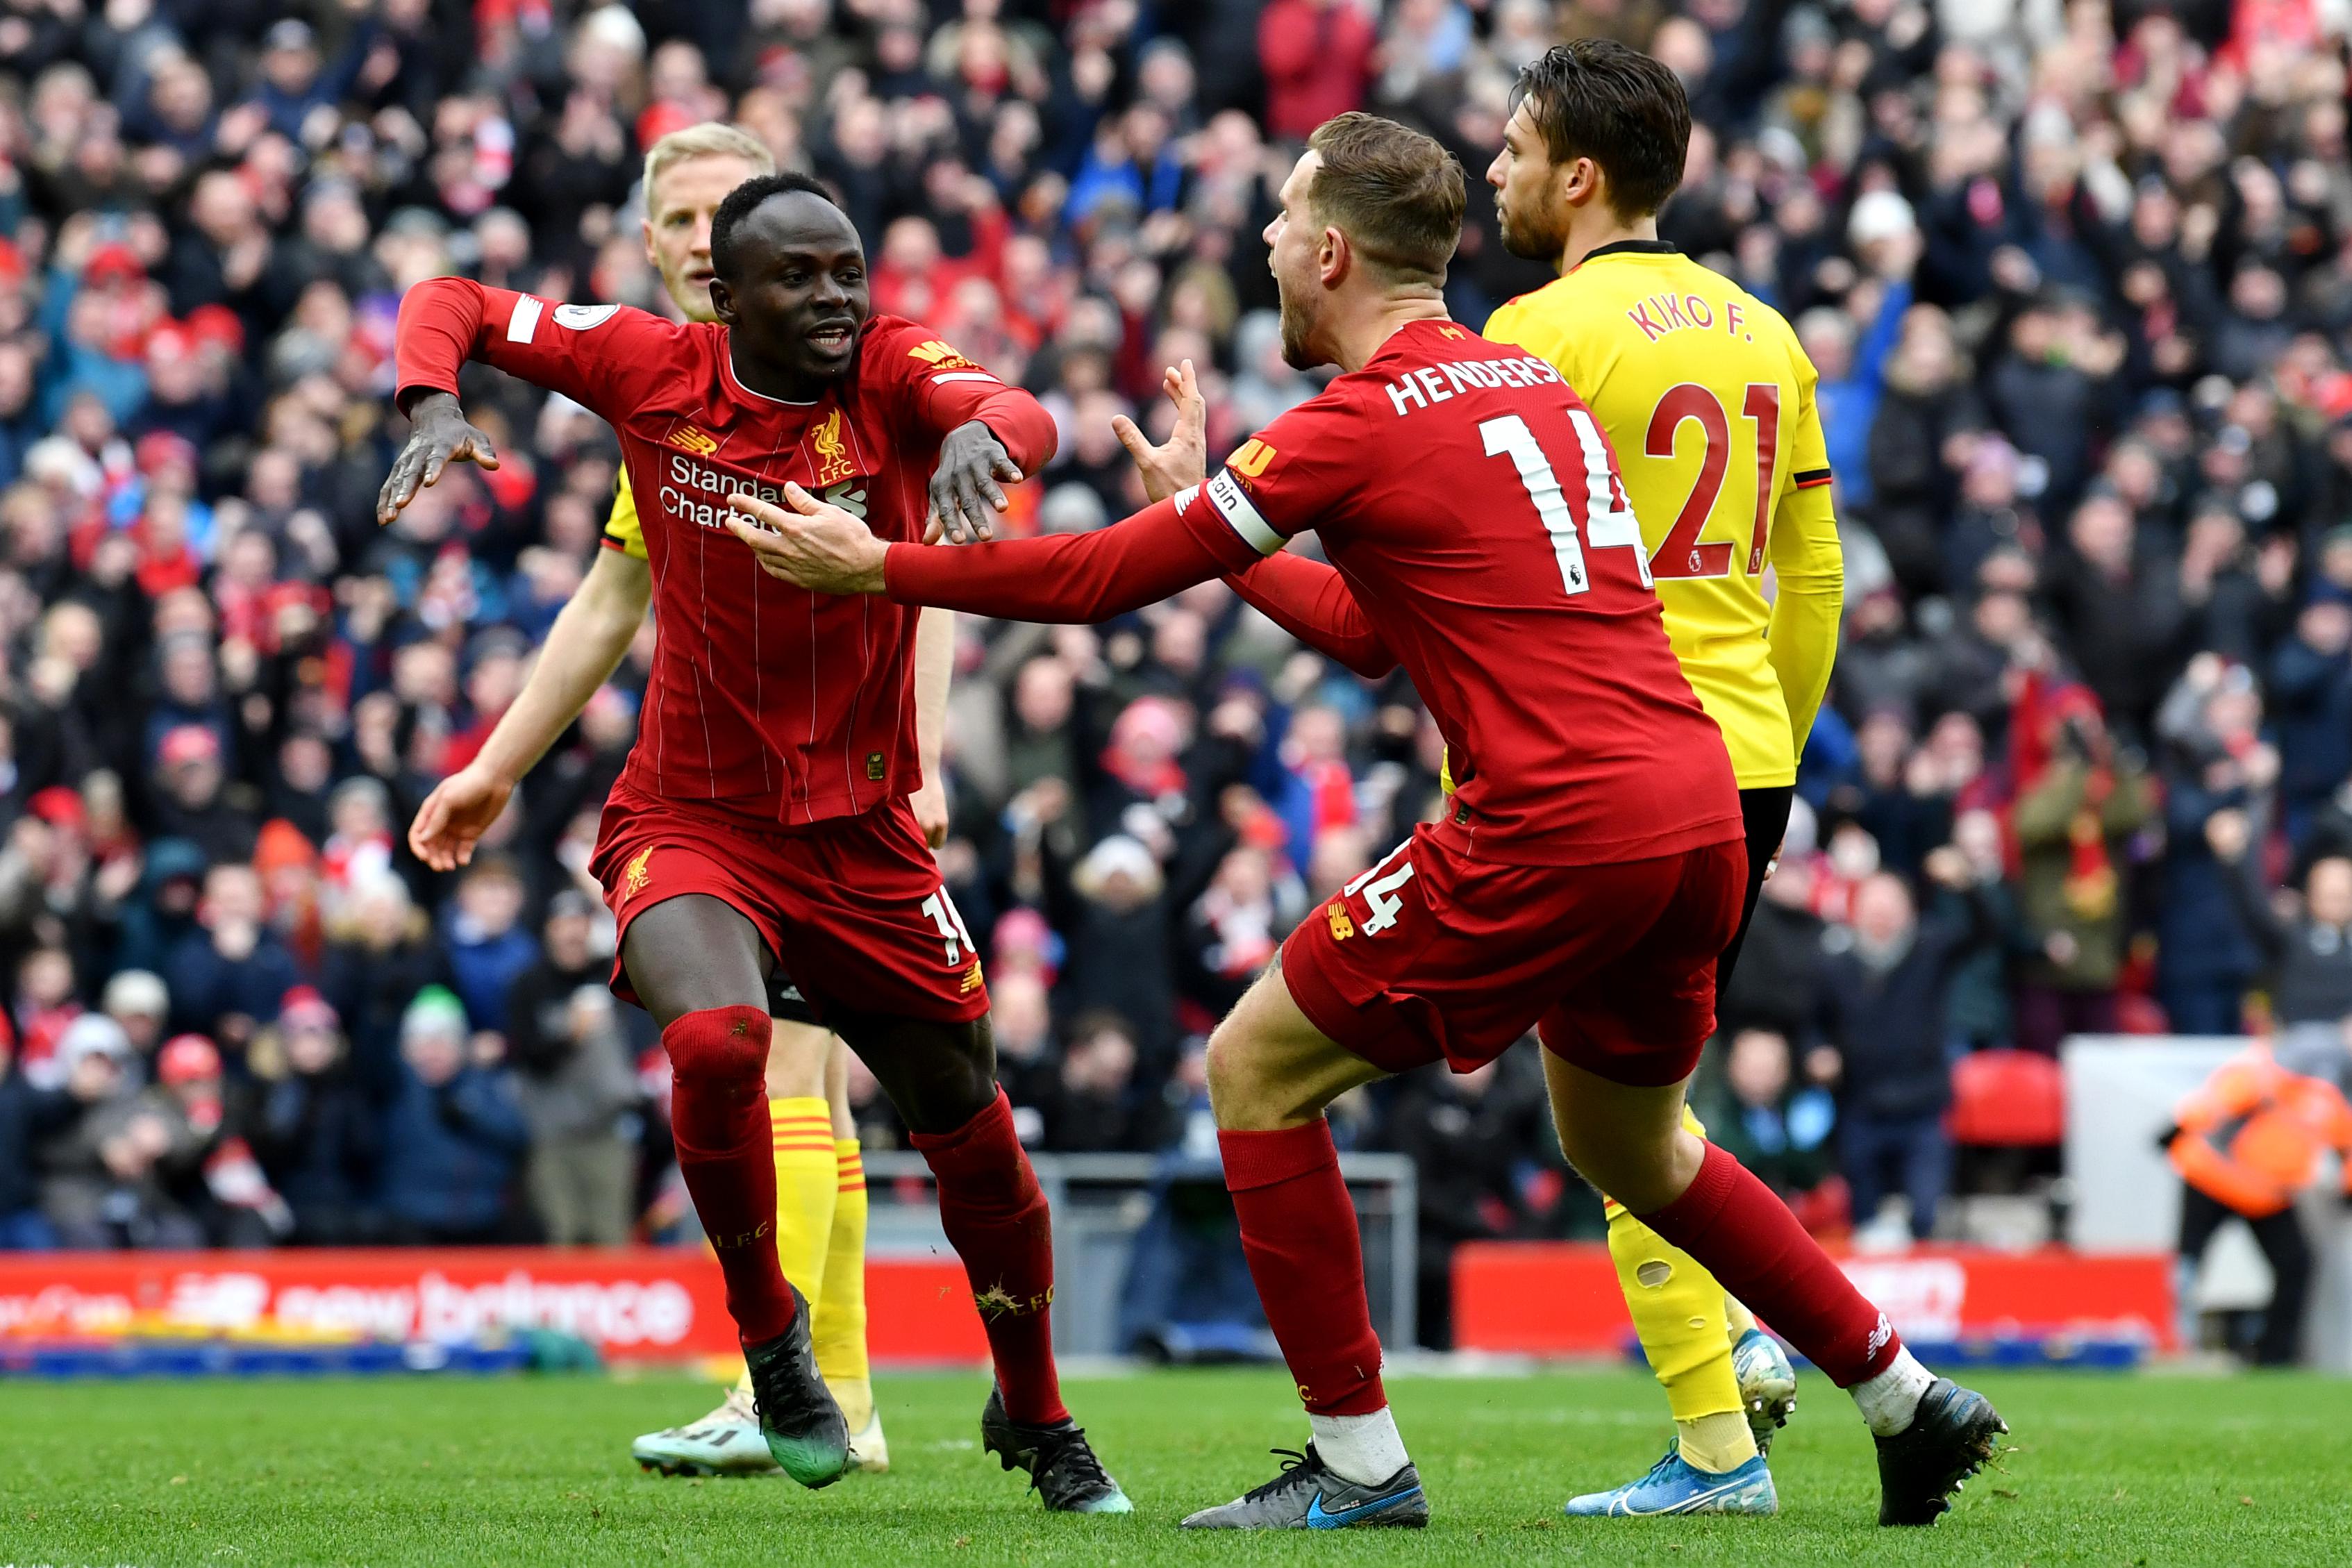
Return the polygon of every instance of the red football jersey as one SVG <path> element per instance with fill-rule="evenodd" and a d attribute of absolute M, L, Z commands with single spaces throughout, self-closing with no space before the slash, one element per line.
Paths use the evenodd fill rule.
<path fill-rule="evenodd" d="M 815 595 L 768 575 L 724 526 L 728 495 L 740 489 L 782 504 L 785 480 L 856 513 L 884 540 L 920 540 L 941 437 L 968 420 L 983 417 L 1024 472 L 1034 472 L 1054 452 L 1054 424 L 1034 400 L 964 359 L 921 324 L 885 315 L 869 321 L 850 371 L 813 403 L 784 403 L 743 387 L 730 366 L 725 326 L 675 323 L 630 307 L 563 305 L 457 279 L 421 282 L 404 299 L 397 334 L 399 386 L 456 391 L 457 367 L 470 356 L 575 400 L 604 418 L 618 434 L 644 532 L 659 637 L 638 740 L 623 776 L 644 794 L 701 805 L 764 826 L 799 826 L 860 813 L 920 785 L 910 677 L 917 612 L 869 596 Z"/>
<path fill-rule="evenodd" d="M 1612 452 L 1592 416 L 1549 364 L 1440 320 L 1404 326 L 1363 366 L 1274 422 L 1213 477 L 1107 531 L 942 550 L 893 547 L 884 563 L 888 594 L 898 600 L 1031 618 L 1097 619 L 1215 574 L 1243 571 L 1302 531 L 1315 531 L 1370 631 L 1408 671 L 1445 739 L 1458 789 L 1442 833 L 1472 856 L 1516 864 L 1570 866 L 1648 858 L 1743 837 L 1736 787 L 1723 736 L 1696 700 L 1668 642 L 1638 527 L 1621 489 Z"/>

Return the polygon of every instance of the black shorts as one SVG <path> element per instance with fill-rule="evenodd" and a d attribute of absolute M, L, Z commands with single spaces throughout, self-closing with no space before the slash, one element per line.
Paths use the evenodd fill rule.
<path fill-rule="evenodd" d="M 798 987 L 780 965 L 772 971 L 768 980 L 769 994 L 768 1009 L 772 1016 L 779 1020 L 814 1026 L 820 1026 L 820 1020 Z"/>
<path fill-rule="evenodd" d="M 1785 835 L 1793 796 L 1793 785 L 1739 790 L 1748 855 L 1747 882 L 1738 928 L 1717 964 L 1716 985 L 1718 998 L 1727 986 L 1742 948 L 1768 871 Z"/>

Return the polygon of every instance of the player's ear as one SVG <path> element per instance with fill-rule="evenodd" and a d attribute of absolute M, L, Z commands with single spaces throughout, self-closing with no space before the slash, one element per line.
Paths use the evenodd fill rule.
<path fill-rule="evenodd" d="M 709 293 L 713 312 L 719 322 L 731 328 L 738 324 L 738 315 L 730 287 L 721 279 L 714 276 L 709 285 Z"/>
<path fill-rule="evenodd" d="M 1318 253 L 1318 274 L 1320 282 L 1327 289 L 1338 287 L 1355 265 L 1351 243 L 1343 230 L 1327 226 L 1324 229 Z"/>
<path fill-rule="evenodd" d="M 1558 168 L 1562 201 L 1572 206 L 1581 206 L 1602 196 L 1605 179 L 1600 165 L 1592 158 L 1580 156 Z"/>

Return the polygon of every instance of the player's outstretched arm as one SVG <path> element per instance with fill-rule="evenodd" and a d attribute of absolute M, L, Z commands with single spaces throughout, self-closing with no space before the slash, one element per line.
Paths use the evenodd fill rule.
<path fill-rule="evenodd" d="M 733 496 L 728 526 L 771 574 L 821 594 L 886 594 L 898 603 L 937 605 L 991 616 L 1050 623 L 1088 623 L 1114 617 L 1255 562 L 1259 552 L 1217 521 L 1197 531 L 1181 515 L 1199 492 L 1189 490 L 1105 529 L 1084 534 L 987 542 L 955 550 L 877 540 L 861 521 L 787 483 L 788 511 L 743 493 Z"/>
<path fill-rule="evenodd" d="M 1244 573 L 1228 574 L 1224 580 L 1244 600 L 1302 642 L 1366 679 L 1381 679 L 1401 662 L 1365 614 L 1339 572 L 1329 564 L 1283 552 L 1263 558 Z"/>
<path fill-rule="evenodd" d="M 472 763 L 440 783 L 422 804 L 409 831 L 409 846 L 421 860 L 439 872 L 470 863 L 476 845 L 504 809 L 517 784 L 571 723 L 620 663 L 644 618 L 652 592 L 648 564 L 618 550 L 603 549 L 578 591 L 559 615 L 528 679 Z"/>

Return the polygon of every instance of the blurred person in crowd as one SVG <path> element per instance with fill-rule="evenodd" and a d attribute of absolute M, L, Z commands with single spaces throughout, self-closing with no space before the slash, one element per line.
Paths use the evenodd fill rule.
<path fill-rule="evenodd" d="M 2242 1031 L 2243 995 L 2260 966 L 2261 953 L 2230 889 L 2242 877 L 2213 848 L 2212 824 L 2224 814 L 2240 816 L 2269 797 L 2279 773 L 2278 752 L 2261 739 L 2262 700 L 2252 671 L 2204 653 L 2192 658 L 2158 714 L 2158 728 L 2168 752 L 2162 799 L 2166 837 L 2161 901 L 2158 912 L 2158 994 L 2171 1030 L 2184 1035 L 2232 1035 Z"/>
<path fill-rule="evenodd" d="M 2021 858 L 2019 900 L 2024 924 L 2039 952 L 2021 967 L 2017 1006 L 2018 1044 L 2051 1055 L 2067 1035 L 2110 1033 L 2116 1027 L 2116 999 L 2127 931 L 2123 879 L 2130 866 L 2129 845 L 2155 813 L 2151 783 L 2137 752 L 2116 745 L 2106 731 L 2097 702 L 2079 688 L 2069 688 L 2046 703 L 2046 710 L 2019 721 L 2040 723 L 2047 766 L 2019 793 L 2012 823 Z"/>
<path fill-rule="evenodd" d="M 2298 1360 L 2312 1267 L 2312 1246 L 2295 1209 L 2295 1198 L 2316 1181 L 2321 1155 L 2332 1151 L 2343 1163 L 2345 1196 L 2352 1201 L 2352 1110 L 2338 1085 L 2352 1033 L 2341 1033 L 2310 1058 L 2290 1062 L 2258 1043 L 2224 1065 L 2177 1108 L 2164 1143 L 2183 1181 L 2178 1295 L 2187 1316 L 2197 1269 L 2217 1232 L 2232 1217 L 2244 1220 L 2272 1268 L 2273 1290 L 2251 1354 L 2256 1364 L 2284 1365 Z"/>
<path fill-rule="evenodd" d="M 79 1106 L 72 1088 L 39 1089 L 16 1068 L 14 1033 L 0 1029 L 0 1251 L 41 1251 L 58 1246 L 57 1233 L 40 1205 L 40 1148 L 49 1136 L 72 1120 Z M 93 1075 L 109 1070 L 104 1066 L 91 1070 Z"/>
<path fill-rule="evenodd" d="M 173 1196 L 186 1186 L 192 1145 L 165 1104 L 140 1090 L 131 1047 L 119 1027 L 101 1016 L 89 1016 L 68 1029 L 58 1048 L 65 1092 L 78 1107 L 70 1121 L 52 1133 L 41 1149 L 41 1208 L 62 1246 L 81 1250 L 201 1247 L 205 1239 L 202 1226 Z"/>
<path fill-rule="evenodd" d="M 460 876 L 444 938 L 454 987 L 476 1028 L 502 1034 L 508 1026 L 508 993 L 515 982 L 539 957 L 538 944 L 521 920 L 528 894 L 517 865 L 500 855 L 478 858 Z"/>
<path fill-rule="evenodd" d="M 530 1228 L 513 1190 L 528 1152 L 530 1134 L 507 1075 L 479 1052 L 461 1001 L 445 987 L 428 986 L 413 999 L 401 1019 L 399 1087 L 386 1110 L 378 1194 L 393 1240 L 410 1244 L 453 1245 L 521 1240 Z"/>
<path fill-rule="evenodd" d="M 166 958 L 163 969 L 176 1028 L 208 1036 L 239 1056 L 257 1027 L 273 1019 L 280 998 L 300 979 L 292 953 L 267 922 L 264 891 L 259 876 L 247 864 L 215 864 L 205 875 L 195 930 L 184 936 Z"/>
<path fill-rule="evenodd" d="M 319 986 L 341 1020 L 354 1062 L 364 1079 L 389 1084 L 398 1058 L 403 1017 L 411 1001 L 426 987 L 446 983 L 449 971 L 446 954 L 401 877 L 386 872 L 359 879 L 332 927 Z"/>
<path fill-rule="evenodd" d="M 1071 953 L 1059 987 L 1061 1005 L 1071 1016 L 1107 1010 L 1124 1020 L 1154 1079 L 1162 1074 L 1171 1047 L 1174 996 L 1171 931 L 1165 876 L 1158 858 L 1139 840 L 1126 834 L 1111 834 L 1092 847 L 1070 872 L 1070 887 L 1077 900 L 1066 923 Z"/>
<path fill-rule="evenodd" d="M 173 1196 L 197 1220 L 211 1245 L 247 1248 L 268 1247 L 291 1231 L 292 1217 L 269 1184 L 253 1151 L 246 1095 L 226 1084 L 221 1054 L 209 1038 L 190 1033 L 167 1041 L 155 1057 L 153 1101 L 172 1118 L 175 1143 L 182 1149 Z"/>
<path fill-rule="evenodd" d="M 2238 809 L 2217 812 L 2205 825 L 2205 837 L 2223 872 L 2223 891 L 2255 940 L 2269 968 L 2270 1012 L 2281 1030 L 2313 1025 L 2325 1033 L 2352 1021 L 2352 858 L 2332 855 L 2315 860 L 2305 873 L 2300 900 L 2285 897 L 2291 913 L 2275 908 L 2261 883 L 2253 857 L 2258 843 L 2255 821 Z"/>
<path fill-rule="evenodd" d="M 139 885 L 134 896 L 123 901 L 117 913 L 118 942 L 115 961 L 121 969 L 160 973 L 184 939 L 199 930 L 197 917 L 208 860 L 203 849 L 188 840 L 167 837 L 149 843 L 142 858 Z"/>
<path fill-rule="evenodd" d="M 1038 973 L 999 967 L 992 983 L 992 1014 L 998 1079 L 1013 1106 L 1016 1127 L 1025 1147 L 1043 1147 L 1059 1097 L 1059 1073 L 1047 983 Z"/>
<path fill-rule="evenodd" d="M 1795 1205 L 1840 1173 L 1834 1076 L 1817 1072 L 1832 1065 L 1827 1057 L 1817 1062 L 1811 1052 L 1800 1075 L 1789 1038 L 1774 1029 L 1747 1028 L 1732 1033 L 1718 1074 L 1703 1078 L 1693 1105 L 1713 1140 L 1724 1145 Z"/>
<path fill-rule="evenodd" d="M 352 1246 L 376 1239 L 382 1226 L 374 1200 L 383 1135 L 382 1105 L 394 1087 L 391 1081 L 364 1082 L 354 1068 L 334 1007 L 311 987 L 299 986 L 284 997 L 277 1023 L 252 1053 L 257 1079 L 247 1135 L 270 1185 L 290 1212 L 292 1243 L 306 1246 Z"/>
<path fill-rule="evenodd" d="M 1851 927 L 1838 929 L 1824 963 L 1819 1037 L 1838 1054 L 1840 1065 L 1840 1150 L 1857 1222 L 1867 1226 L 1880 1214 L 1882 1199 L 1898 1194 L 1909 1201 L 1908 1235 L 1916 1240 L 1930 1237 L 1950 1180 L 1952 1153 L 1942 1119 L 1951 1095 L 1948 997 L 1955 967 L 1985 930 L 1986 913 L 1976 890 L 1976 870 L 1958 850 L 1946 846 L 1930 855 L 1925 870 L 1944 894 L 1924 920 L 1916 913 L 1909 885 L 1888 872 L 1874 873 L 1856 889 Z"/>
<path fill-rule="evenodd" d="M 1139 1052 L 1132 1030 L 1122 1016 L 1106 1013 L 1083 1014 L 1073 1022 L 1062 1057 L 1059 1081 L 1045 1131 L 1045 1146 L 1057 1152 L 1084 1152 L 1149 1150 L 1157 1147 L 1160 1132 L 1158 1096 L 1139 1093 L 1136 1079 Z"/>
<path fill-rule="evenodd" d="M 2280 643 L 2270 669 L 2270 692 L 2278 731 L 2281 765 L 2279 786 L 2284 826 L 2292 842 L 2302 842 L 2321 803 L 2352 774 L 2352 587 L 2326 579 L 2314 587 L 2291 636 Z"/>
<path fill-rule="evenodd" d="M 513 982 L 507 997 L 509 1049 L 524 1117 L 531 1131 L 530 1192 L 546 1238 L 557 1245 L 619 1245 L 626 1239 L 631 1218 L 635 1167 L 634 1113 L 640 1098 L 610 996 L 604 987 L 610 960 L 592 950 L 595 911 L 583 894 L 567 889 L 553 897 L 542 930 L 542 955 Z"/>
<path fill-rule="evenodd" d="M 152 1061 L 162 1042 L 170 1014 L 170 1000 L 167 985 L 161 976 L 144 970 L 121 969 L 108 978 L 101 995 L 100 1010 L 122 1029 L 135 1054 L 143 1062 Z"/>
<path fill-rule="evenodd" d="M 1418 1176 L 1417 1321 L 1422 1344 L 1442 1350 L 1453 1347 L 1453 1250 L 1464 1242 L 1505 1238 L 1523 1231 L 1528 1218 L 1521 1184 L 1530 1167 L 1540 1163 L 1547 1117 L 1541 1084 L 1525 1068 L 1526 1058 L 1514 1054 L 1465 1073 L 1425 1072 L 1411 1076 L 1389 1110 L 1387 1143 L 1413 1160 Z"/>
<path fill-rule="evenodd" d="M 164 732 L 156 751 L 159 794 L 153 806 L 156 825 L 161 833 L 195 844 L 211 861 L 243 861 L 252 857 L 258 829 L 250 815 L 227 802 L 220 741 L 215 731 L 202 725 L 184 723 Z"/>

